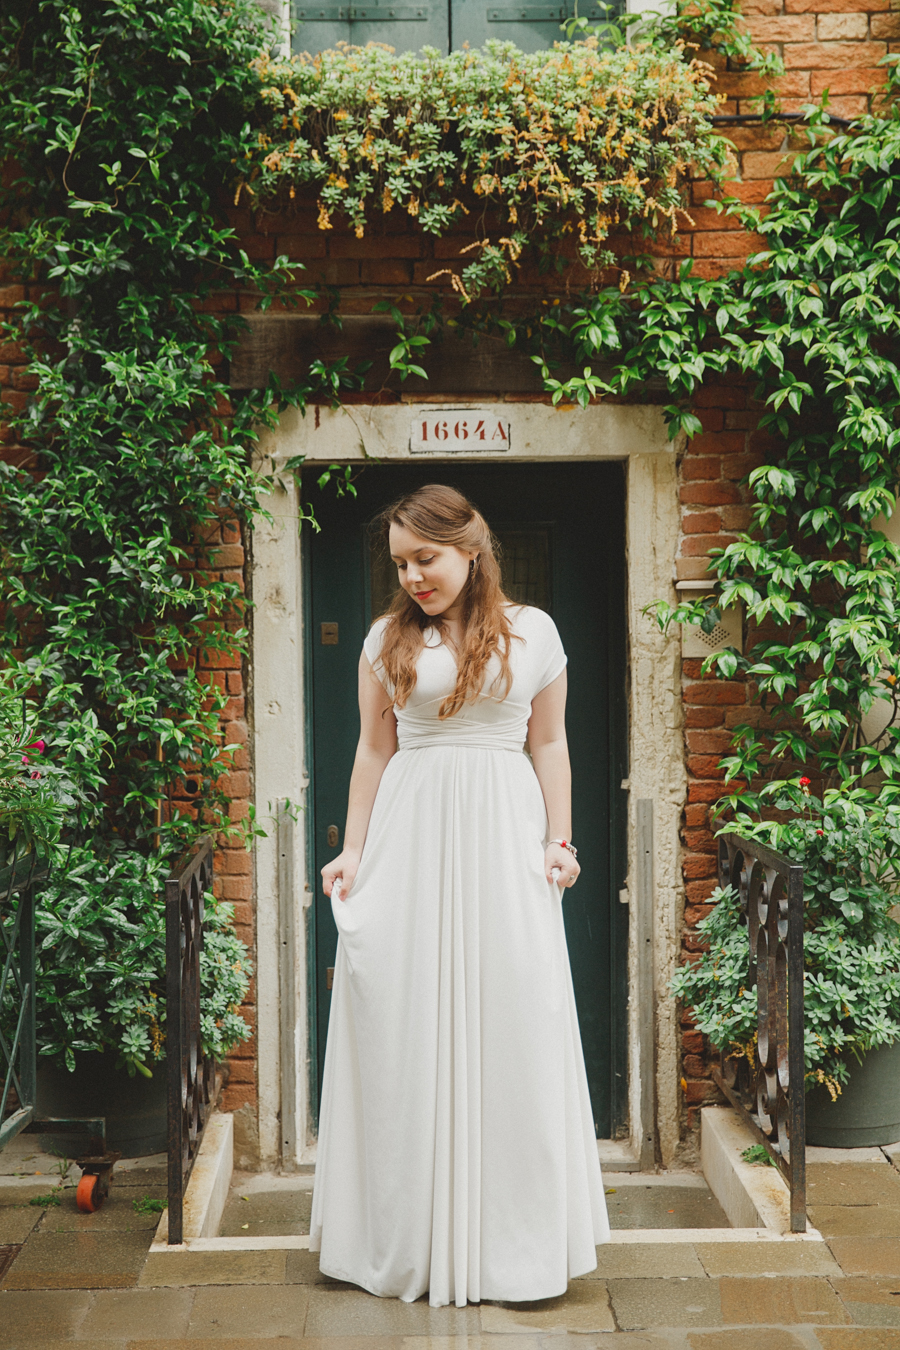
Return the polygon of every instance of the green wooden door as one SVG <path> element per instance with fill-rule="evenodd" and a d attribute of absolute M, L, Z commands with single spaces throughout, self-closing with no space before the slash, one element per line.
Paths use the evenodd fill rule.
<path fill-rule="evenodd" d="M 359 728 L 356 698 L 356 668 L 366 632 L 394 578 L 367 525 L 384 505 L 423 483 L 439 481 L 457 487 L 476 503 L 502 541 L 505 589 L 513 598 L 546 608 L 556 622 L 569 657 L 568 731 L 573 773 L 573 832 L 584 874 L 565 898 L 564 912 L 597 1137 L 615 1137 L 626 1123 L 626 998 L 627 908 L 618 902 L 626 871 L 626 796 L 620 785 L 627 774 L 624 500 L 624 472 L 621 464 L 499 465 L 431 463 L 427 465 L 370 467 L 357 479 L 359 498 L 338 500 L 315 489 L 312 473 L 307 486 L 322 526 L 322 533 L 306 538 L 306 558 L 310 579 L 311 790 L 308 823 L 315 903 L 310 975 L 314 998 L 313 1100 L 320 1082 L 337 937 L 328 900 L 322 894 L 319 870 L 342 845 L 349 779 Z"/>

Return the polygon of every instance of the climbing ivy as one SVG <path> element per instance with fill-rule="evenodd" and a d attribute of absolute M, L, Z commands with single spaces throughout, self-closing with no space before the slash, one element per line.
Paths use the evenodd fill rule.
<path fill-rule="evenodd" d="M 768 452 L 747 478 L 754 527 L 716 554 L 711 567 L 721 584 L 717 601 L 659 610 L 660 619 L 716 623 L 722 606 L 743 603 L 748 623 L 748 654 L 729 650 L 709 662 L 726 679 L 742 674 L 759 689 L 765 716 L 761 724 L 737 726 L 733 753 L 724 760 L 732 808 L 755 812 L 762 802 L 746 785 L 799 772 L 802 765 L 831 787 L 864 780 L 890 801 L 900 795 L 900 722 L 896 690 L 900 669 L 900 552 L 881 528 L 895 509 L 900 460 L 900 115 L 894 104 L 884 115 L 862 118 L 851 134 L 836 136 L 797 158 L 793 176 L 777 183 L 764 219 L 752 221 L 766 244 L 740 272 L 716 283 L 696 283 L 686 274 L 668 299 L 659 287 L 653 292 L 657 323 L 644 339 L 645 352 L 620 368 L 614 387 L 628 389 L 653 351 L 665 357 L 667 377 L 689 395 L 708 372 L 742 374 L 763 407 L 760 426 L 770 437 Z M 642 323 L 654 312 L 643 308 Z"/>
<path fill-rule="evenodd" d="M 24 346 L 33 393 L 10 421 L 30 456 L 0 467 L 0 534 L 6 606 L 1 651 L 10 687 L 31 693 L 50 758 L 77 788 L 69 827 L 99 848 L 114 835 L 163 854 L 228 818 L 228 800 L 218 784 L 229 763 L 217 722 L 228 692 L 212 671 L 220 654 L 243 649 L 242 586 L 233 571 L 218 571 L 216 548 L 204 545 L 226 521 L 242 529 L 258 506 L 258 485 L 248 461 L 258 425 L 278 412 L 275 386 L 231 403 L 223 364 L 238 337 L 240 320 L 215 300 L 220 291 L 253 288 L 264 308 L 287 272 L 282 259 L 271 270 L 251 264 L 226 220 L 221 188 L 252 140 L 249 119 L 258 87 L 250 66 L 266 40 L 259 9 L 249 3 L 115 1 L 76 8 L 62 0 L 25 0 L 4 7 L 0 19 L 0 139 L 7 156 L 0 205 L 2 251 L 28 292 L 7 326 L 7 338 Z M 194 788 L 194 809 L 157 818 L 157 802 L 187 783 Z"/>

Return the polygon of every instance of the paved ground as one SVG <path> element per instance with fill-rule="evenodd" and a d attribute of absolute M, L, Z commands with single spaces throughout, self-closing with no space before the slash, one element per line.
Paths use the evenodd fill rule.
<path fill-rule="evenodd" d="M 77 1213 L 72 1189 L 62 1192 L 60 1205 L 47 1207 L 0 1201 L 0 1242 L 12 1258 L 0 1283 L 0 1350 L 43 1350 L 75 1344 L 99 1350 L 183 1350 L 207 1339 L 227 1350 L 249 1350 L 267 1341 L 286 1350 L 562 1350 L 564 1338 L 582 1350 L 638 1350 L 900 1350 L 900 1173 L 884 1155 L 869 1155 L 867 1162 L 810 1163 L 810 1219 L 826 1238 L 826 1245 L 703 1241 L 701 1229 L 692 1243 L 615 1244 L 600 1249 L 597 1273 L 572 1283 L 566 1296 L 539 1304 L 471 1306 L 458 1311 L 378 1299 L 320 1276 L 314 1258 L 307 1252 L 245 1253 L 238 1283 L 230 1261 L 230 1284 L 217 1283 L 215 1253 L 171 1288 L 146 1287 L 141 1277 L 157 1215 L 137 1213 L 135 1204 L 164 1195 L 164 1172 L 157 1159 L 119 1171 L 109 1202 L 95 1216 Z M 682 1204 L 710 1229 L 720 1223 L 701 1186 L 669 1183 L 664 1177 L 649 1185 L 609 1185 L 619 1227 L 673 1213 L 680 1227 Z M 222 1231 L 304 1231 L 307 1211 L 260 1178 L 237 1178 Z M 31 1175 L 39 1194 L 58 1177 Z"/>

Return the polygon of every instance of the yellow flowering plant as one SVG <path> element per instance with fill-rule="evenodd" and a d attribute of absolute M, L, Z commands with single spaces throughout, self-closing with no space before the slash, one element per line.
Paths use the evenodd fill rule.
<path fill-rule="evenodd" d="M 634 232 L 638 238 L 674 233 L 690 221 L 684 193 L 689 171 L 714 178 L 725 160 L 727 144 L 712 131 L 710 119 L 718 104 L 709 87 L 709 68 L 677 42 L 665 50 L 650 42 L 605 50 L 592 38 L 556 44 L 552 50 L 526 54 L 510 43 L 489 42 L 483 49 L 397 54 L 383 45 L 346 46 L 280 61 L 265 53 L 252 64 L 260 82 L 261 115 L 256 148 L 247 148 L 234 200 L 248 205 L 292 198 L 301 186 L 315 192 L 320 230 L 345 222 L 361 238 L 374 216 L 406 211 L 426 234 L 444 235 L 467 216 L 477 241 L 464 246 L 459 266 L 445 271 L 464 301 L 484 289 L 500 290 L 511 281 L 515 267 L 534 245 L 541 260 L 555 258 L 570 237 L 571 253 L 592 269 L 616 263 L 609 239 L 613 231 Z"/>

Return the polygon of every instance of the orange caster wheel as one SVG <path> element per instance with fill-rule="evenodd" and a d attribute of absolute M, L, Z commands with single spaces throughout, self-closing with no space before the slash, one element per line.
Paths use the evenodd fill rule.
<path fill-rule="evenodd" d="M 95 1174 L 85 1173 L 78 1184 L 76 1195 L 76 1203 L 79 1210 L 88 1213 L 92 1213 L 99 1209 L 103 1202 L 104 1197 L 100 1187 L 100 1178 Z"/>

